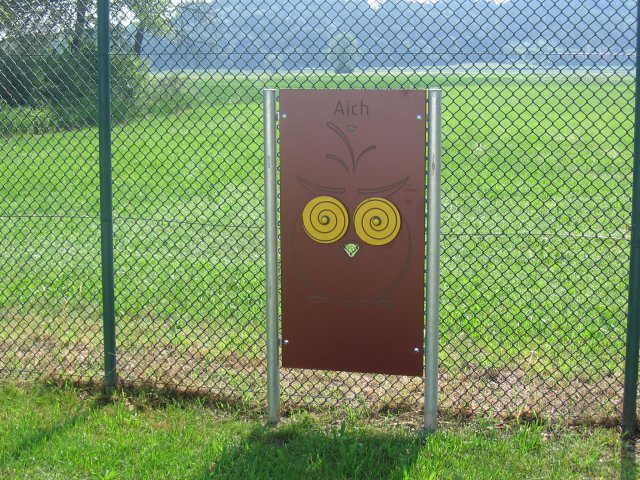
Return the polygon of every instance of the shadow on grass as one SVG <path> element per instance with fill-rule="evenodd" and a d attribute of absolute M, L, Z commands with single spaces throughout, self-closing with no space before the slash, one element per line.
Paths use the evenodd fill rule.
<path fill-rule="evenodd" d="M 637 476 L 636 453 L 636 449 L 638 445 L 638 437 L 631 437 L 633 438 L 623 439 L 621 445 L 620 480 L 636 480 Z"/>
<path fill-rule="evenodd" d="M 360 428 L 347 427 L 343 424 L 330 429 L 322 428 L 310 421 L 303 421 L 277 427 L 257 427 L 237 444 L 224 446 L 218 462 L 209 466 L 203 474 L 202 479 L 237 479 L 241 478 L 262 479 L 345 479 L 349 478 L 368 479 L 389 479 L 402 478 L 404 472 L 411 469 L 419 454 L 423 442 L 421 436 L 409 432 L 393 431 L 382 433 Z"/>

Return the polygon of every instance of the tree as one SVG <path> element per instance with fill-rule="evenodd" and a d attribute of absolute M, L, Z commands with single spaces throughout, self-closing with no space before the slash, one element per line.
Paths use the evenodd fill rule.
<path fill-rule="evenodd" d="M 330 63 L 337 73 L 349 73 L 353 71 L 362 57 L 357 37 L 351 32 L 342 33 L 338 32 L 334 37 L 329 40 L 328 45 L 327 59 Z"/>
<path fill-rule="evenodd" d="M 6 29 L 11 25 L 14 12 L 12 7 L 11 2 L 2 2 L 0 5 L 0 36 L 3 37 L 6 35 Z"/>
<path fill-rule="evenodd" d="M 89 6 L 89 0 L 76 0 L 76 11 L 74 27 L 72 35 L 72 40 L 71 42 L 72 50 L 77 51 L 81 45 L 87 30 L 87 17 Z"/>
<path fill-rule="evenodd" d="M 127 0 L 131 9 L 135 14 L 138 19 L 136 33 L 134 41 L 134 52 L 140 57 L 145 32 L 148 30 L 165 31 L 168 25 L 168 8 L 170 4 L 170 0 Z"/>
<path fill-rule="evenodd" d="M 166 32 L 168 29 L 170 13 L 171 0 L 118 0 L 115 4 L 117 8 L 123 8 L 129 10 L 136 17 L 133 49 L 134 53 L 139 56 L 141 55 L 145 33 L 149 31 Z"/>
<path fill-rule="evenodd" d="M 179 5 L 173 21 L 173 26 L 175 34 L 182 49 L 194 53 L 203 49 L 217 53 L 223 51 L 225 44 L 225 39 L 223 35 L 224 18 L 225 12 L 215 4 L 204 0 L 199 0 L 194 2 Z"/>
<path fill-rule="evenodd" d="M 43 53 L 55 43 L 60 43 L 64 40 L 70 41 L 73 35 L 76 18 L 76 0 L 60 0 L 54 1 L 32 0 L 0 0 L 0 32 L 2 43 L 2 48 L 7 52 L 18 54 Z M 87 19 L 85 10 L 83 22 Z M 77 0 L 85 3 L 89 0 Z"/>

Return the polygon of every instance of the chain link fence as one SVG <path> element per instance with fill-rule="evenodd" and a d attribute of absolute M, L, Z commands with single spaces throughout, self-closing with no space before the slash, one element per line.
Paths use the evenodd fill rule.
<path fill-rule="evenodd" d="M 205 393 L 219 399 L 264 404 L 266 396 L 261 89 L 266 88 L 443 88 L 443 178 L 440 402 L 445 412 L 597 419 L 618 415 L 621 405 L 628 285 L 632 162 L 636 3 L 627 1 L 343 0 L 265 1 L 111 0 L 111 27 L 113 192 L 118 376 L 122 383 Z M 0 378 L 60 377 L 80 381 L 101 381 L 103 376 L 95 0 L 7 1 L 0 10 Z M 423 382 L 415 378 L 314 371 L 282 370 L 282 392 L 285 408 L 346 406 L 419 412 Z"/>

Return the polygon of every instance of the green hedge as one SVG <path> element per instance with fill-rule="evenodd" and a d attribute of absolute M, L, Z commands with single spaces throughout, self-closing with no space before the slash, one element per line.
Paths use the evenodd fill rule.
<path fill-rule="evenodd" d="M 97 53 L 94 47 L 82 47 L 77 50 L 69 50 L 34 56 L 24 56 L 0 52 L 0 134 L 35 133 L 56 129 L 75 129 L 97 124 L 97 112 L 98 96 Z M 112 117 L 115 122 L 124 121 L 136 115 L 141 106 L 139 101 L 149 67 L 137 55 L 113 55 L 111 66 L 112 96 Z"/>
<path fill-rule="evenodd" d="M 36 69 L 34 61 L 29 57 L 18 55 L 10 55 L 4 52 L 0 51 L 0 99 L 9 106 L 16 107 L 33 104 L 35 94 L 38 89 L 39 80 L 35 74 Z"/>

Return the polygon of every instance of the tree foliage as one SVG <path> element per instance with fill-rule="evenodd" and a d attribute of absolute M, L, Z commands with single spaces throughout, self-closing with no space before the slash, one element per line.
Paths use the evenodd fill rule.
<path fill-rule="evenodd" d="M 33 94 L 36 89 L 32 79 L 29 78 L 29 73 L 34 71 L 27 57 L 15 55 L 10 55 L 0 50 L 0 99 L 4 100 L 9 106 L 14 107 L 27 105 L 33 101 Z"/>
<path fill-rule="evenodd" d="M 327 58 L 332 67 L 338 73 L 350 73 L 355 69 L 362 56 L 359 46 L 359 42 L 357 38 L 353 33 L 349 32 L 344 33 L 340 32 L 335 35 L 328 43 Z"/>
<path fill-rule="evenodd" d="M 96 24 L 97 0 L 0 0 L 0 102 L 10 107 L 26 107 L 49 112 L 58 119 L 56 125 L 72 128 L 94 124 L 97 118 L 97 57 Z M 114 55 L 112 59 L 113 113 L 115 119 L 123 118 L 135 111 L 145 75 L 148 71 L 147 62 L 134 55 Z M 167 6 L 168 0 L 127 0 L 129 4 L 149 10 L 148 15 L 139 17 L 149 21 L 158 12 L 152 4 Z M 111 37 L 115 50 L 131 49 L 131 45 L 115 34 Z M 114 18 L 121 14 L 123 6 L 114 0 Z"/>
<path fill-rule="evenodd" d="M 169 29 L 172 3 L 171 0 L 115 0 L 113 4 L 115 9 L 123 10 L 127 10 L 132 13 L 135 18 L 135 32 L 133 42 L 133 50 L 136 55 L 141 56 L 145 34 L 148 32 L 163 33 L 167 33 Z"/>
<path fill-rule="evenodd" d="M 74 35 L 84 34 L 90 23 L 95 10 L 89 0 L 3 0 L 0 10 L 0 27 L 2 31 L 0 46 L 4 52 L 26 53 L 45 53 L 53 47 L 73 43 Z"/>

